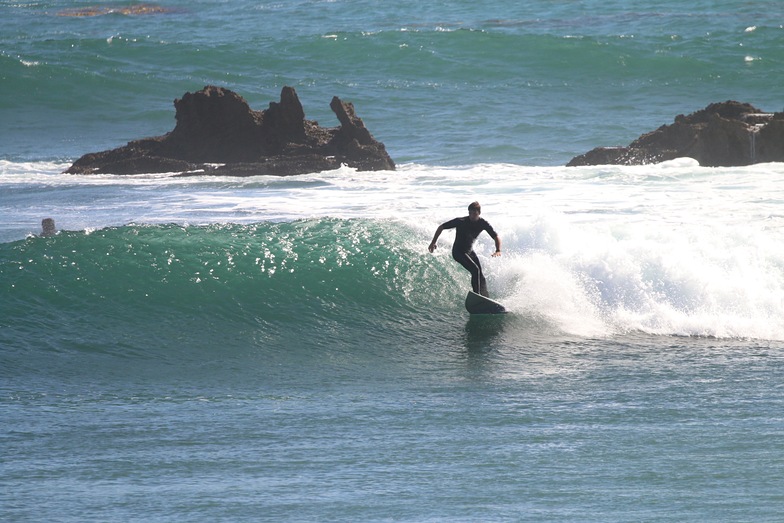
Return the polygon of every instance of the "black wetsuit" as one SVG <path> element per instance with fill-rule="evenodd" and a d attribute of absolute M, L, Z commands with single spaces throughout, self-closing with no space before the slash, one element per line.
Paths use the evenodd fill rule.
<path fill-rule="evenodd" d="M 473 249 L 473 243 L 482 231 L 486 231 L 495 241 L 497 234 L 489 223 L 481 217 L 474 223 L 467 216 L 453 219 L 441 225 L 442 229 L 449 229 L 456 228 L 456 233 L 452 251 L 453 258 L 471 273 L 471 283 L 473 291 L 489 298 L 485 280 L 479 260 Z"/>

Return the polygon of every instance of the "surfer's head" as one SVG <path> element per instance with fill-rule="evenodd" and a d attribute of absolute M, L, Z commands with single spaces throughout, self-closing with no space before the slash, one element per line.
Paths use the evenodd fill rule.
<path fill-rule="evenodd" d="M 473 221 L 477 221 L 481 213 L 481 206 L 478 201 L 474 201 L 468 206 L 469 218 Z"/>
<path fill-rule="evenodd" d="M 56 232 L 56 228 L 54 220 L 51 218 L 44 218 L 42 221 L 42 231 L 41 236 L 53 236 Z"/>

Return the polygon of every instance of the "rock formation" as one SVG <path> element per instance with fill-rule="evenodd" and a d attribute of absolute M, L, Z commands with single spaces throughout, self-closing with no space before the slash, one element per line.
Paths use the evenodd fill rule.
<path fill-rule="evenodd" d="M 673 124 L 663 126 L 638 138 L 626 147 L 599 147 L 572 159 L 567 165 L 575 166 L 613 164 L 618 165 L 639 165 L 657 163 L 681 157 L 693 157 L 700 165 L 710 167 L 751 165 L 756 163 L 784 161 L 784 113 L 765 113 L 748 104 L 728 100 L 727 102 L 710 104 L 706 108 L 686 116 L 680 115 L 676 117 Z"/>
<path fill-rule="evenodd" d="M 122 147 L 108 151 L 86 154 L 72 164 L 66 173 L 77 174 L 105 173 L 110 174 L 133 174 L 167 172 L 198 175 L 209 174 L 226 176 L 285 175 L 303 174 L 339 168 L 342 164 L 364 171 L 395 169 L 395 165 L 382 143 L 375 140 L 355 113 L 353 105 L 334 97 L 330 105 L 341 125 L 336 128 L 321 128 L 316 121 L 306 120 L 304 110 L 293 87 L 283 87 L 279 102 L 271 102 L 265 111 L 253 111 L 241 96 L 225 88 L 207 86 L 200 91 L 186 94 L 174 102 L 176 113 L 176 127 L 166 135 L 133 141 Z"/>

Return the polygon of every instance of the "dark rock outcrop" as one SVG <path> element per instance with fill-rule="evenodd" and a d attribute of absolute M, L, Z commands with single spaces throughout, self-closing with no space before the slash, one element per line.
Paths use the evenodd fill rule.
<path fill-rule="evenodd" d="M 334 169 L 344 165 L 365 171 L 395 169 L 395 165 L 382 143 L 374 139 L 360 118 L 356 116 L 353 105 L 334 97 L 330 105 L 341 125 L 336 128 L 321 128 L 316 121 L 306 120 L 303 108 L 294 89 L 288 86 L 282 89 L 280 102 L 271 102 L 265 111 L 253 111 L 241 96 L 225 88 L 208 86 L 200 91 L 186 94 L 174 102 L 176 113 L 176 127 L 166 135 L 133 141 L 122 147 L 108 151 L 86 154 L 72 164 L 66 173 L 77 174 L 103 173 L 110 174 L 134 174 L 166 172 L 239 176 L 302 174 Z"/>
<path fill-rule="evenodd" d="M 567 165 L 574 166 L 615 164 L 620 165 L 639 165 L 657 163 L 681 157 L 693 157 L 700 165 L 710 167 L 750 165 L 756 163 L 784 161 L 784 113 L 765 113 L 749 104 L 728 101 L 721 103 L 715 103 L 687 116 L 680 115 L 676 117 L 673 124 L 667 125 L 641 136 L 626 147 L 599 147 L 572 159 Z"/>

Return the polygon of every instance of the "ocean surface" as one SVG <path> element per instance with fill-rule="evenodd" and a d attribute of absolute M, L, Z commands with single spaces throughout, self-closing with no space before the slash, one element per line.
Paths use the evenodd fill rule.
<path fill-rule="evenodd" d="M 284 521 L 779 522 L 784 520 L 784 163 L 708 169 L 687 158 L 642 167 L 563 167 L 572 157 L 598 146 L 626 145 L 638 136 L 717 101 L 738 100 L 770 112 L 784 110 L 784 4 L 777 0 L 445 2 L 166 0 L 155 2 L 0 1 L 0 520 L 12 522 L 143 521 L 147 522 Z M 261 111 L 288 85 L 295 87 L 309 119 L 337 127 L 329 102 L 334 95 L 354 104 L 357 113 L 398 164 L 397 172 L 332 171 L 291 177 L 177 178 L 169 174 L 78 176 L 61 174 L 77 157 L 174 129 L 174 99 L 207 85 L 227 86 Z M 451 231 L 444 232 L 433 255 L 426 249 L 438 224 L 464 214 L 474 199 L 503 238 L 503 256 L 493 259 L 491 238 L 481 235 L 476 246 L 493 296 L 511 311 L 503 316 L 470 317 L 462 306 L 470 276 L 450 258 Z M 45 217 L 55 218 L 58 234 L 39 236 Z"/>

